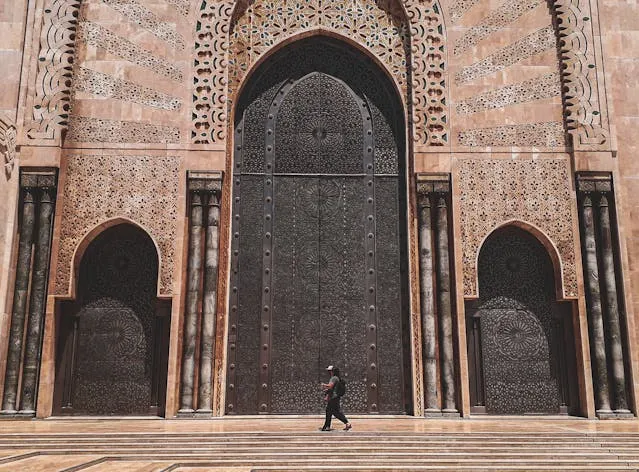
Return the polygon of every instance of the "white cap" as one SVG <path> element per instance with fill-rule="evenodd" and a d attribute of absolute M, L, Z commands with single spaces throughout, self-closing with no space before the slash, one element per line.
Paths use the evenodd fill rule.
<path fill-rule="evenodd" d="M 335 368 L 334 367 L 333 365 L 329 365 L 326 369 L 327 371 L 331 371 Z"/>

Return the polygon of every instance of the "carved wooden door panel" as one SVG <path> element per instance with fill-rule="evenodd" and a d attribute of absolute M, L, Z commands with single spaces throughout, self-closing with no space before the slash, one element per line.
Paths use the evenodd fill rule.
<path fill-rule="evenodd" d="M 78 302 L 63 305 L 56 392 L 56 407 L 58 414 L 103 415 L 161 415 L 163 408 L 163 391 L 166 380 L 166 356 L 168 344 L 167 324 L 156 298 L 156 290 L 158 263 L 156 249 L 149 237 L 133 226 L 120 225 L 104 231 L 89 247 L 84 255 L 79 276 Z"/>
<path fill-rule="evenodd" d="M 545 249 L 534 237 L 522 230 L 513 227 L 499 231 L 487 239 L 480 253 L 479 268 L 480 300 L 469 310 L 473 313 L 469 321 L 469 337 L 470 363 L 474 370 L 471 375 L 471 400 L 474 405 L 480 404 L 485 412 L 495 414 L 550 414 L 567 413 L 575 407 L 575 380 L 569 373 L 574 363 L 574 353 L 570 346 L 572 342 L 570 313 L 561 308 L 554 299 L 554 278 L 552 264 Z"/>
<path fill-rule="evenodd" d="M 343 402 L 349 412 L 405 412 L 403 336 L 406 329 L 404 293 L 405 287 L 400 267 L 404 255 L 403 212 L 400 202 L 398 123 L 392 121 L 393 111 L 375 76 L 364 66 L 353 67 L 358 62 L 331 41 L 314 41 L 294 49 L 258 76 L 235 130 L 234 216 L 227 413 L 316 413 L 324 408 L 319 383 L 327 380 L 325 365 L 337 364 L 347 377 L 348 393 Z M 374 101 L 367 93 L 380 95 Z"/>

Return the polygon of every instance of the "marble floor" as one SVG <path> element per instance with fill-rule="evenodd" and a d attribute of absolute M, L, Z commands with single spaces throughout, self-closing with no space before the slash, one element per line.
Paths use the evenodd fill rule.
<path fill-rule="evenodd" d="M 598 421 L 575 418 L 544 417 L 528 418 L 515 417 L 456 419 L 439 420 L 408 417 L 352 416 L 353 431 L 343 432 L 339 421 L 334 423 L 335 431 L 326 433 L 316 431 L 323 421 L 320 416 L 257 417 L 180 420 L 121 418 L 54 418 L 42 420 L 0 420 L 0 471 L 86 471 L 187 472 L 220 471 L 237 472 L 312 471 L 347 470 L 353 472 L 375 471 L 460 470 L 494 471 L 519 470 L 639 470 L 639 420 Z"/>

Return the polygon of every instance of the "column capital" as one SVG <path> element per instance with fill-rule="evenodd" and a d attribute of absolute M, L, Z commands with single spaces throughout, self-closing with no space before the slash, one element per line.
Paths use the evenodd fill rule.
<path fill-rule="evenodd" d="M 434 194 L 446 194 L 450 193 L 450 174 L 444 173 L 418 173 L 416 176 L 417 193 L 420 197 L 425 195 Z"/>
<path fill-rule="evenodd" d="M 206 193 L 211 192 L 219 194 L 221 192 L 223 179 L 223 171 L 187 171 L 187 184 L 189 192 L 197 192 L 197 191 Z"/>
<path fill-rule="evenodd" d="M 576 178 L 577 192 L 580 194 L 603 193 L 607 193 L 612 192 L 612 174 L 609 172 L 596 172 L 584 171 L 582 172 L 576 172 Z"/>
<path fill-rule="evenodd" d="M 44 169 L 40 168 L 20 168 L 20 187 L 27 188 L 57 188 L 57 169 L 53 168 L 48 168 Z"/>

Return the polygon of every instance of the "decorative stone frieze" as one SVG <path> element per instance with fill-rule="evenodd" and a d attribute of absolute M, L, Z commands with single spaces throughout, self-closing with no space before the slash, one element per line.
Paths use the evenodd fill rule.
<path fill-rule="evenodd" d="M 594 29 L 590 2 L 577 0 L 554 0 L 551 5 L 558 22 L 559 42 L 562 66 L 562 83 L 564 90 L 564 105 L 566 122 L 573 135 L 573 147 L 577 150 L 603 150 L 610 149 L 610 133 L 605 95 L 599 84 L 601 70 L 597 68 L 596 48 L 595 41 L 598 36 Z"/>
<path fill-rule="evenodd" d="M 137 24 L 154 35 L 158 38 L 166 42 L 175 49 L 185 49 L 185 42 L 181 35 L 175 30 L 175 26 L 169 23 L 164 22 L 151 11 L 139 3 L 135 0 L 101 0 L 101 1 L 128 18 L 131 21 Z"/>
<path fill-rule="evenodd" d="M 489 91 L 466 99 L 458 103 L 456 107 L 456 112 L 460 114 L 468 114 L 505 107 L 528 102 L 559 96 L 561 95 L 561 84 L 559 72 L 554 72 L 546 74 L 525 81 Z"/>
<path fill-rule="evenodd" d="M 183 80 L 183 72 L 172 63 L 163 58 L 157 56 L 151 51 L 147 50 L 124 38 L 119 36 L 100 24 L 81 19 L 78 29 L 78 40 L 82 41 L 90 45 L 100 47 L 112 54 L 150 70 L 158 74 L 179 82 Z"/>
<path fill-rule="evenodd" d="M 455 43 L 453 51 L 454 55 L 461 55 L 469 49 L 491 34 L 502 29 L 515 21 L 536 7 L 545 0 L 508 0 L 493 10 L 476 25 L 471 28 L 460 38 Z"/>
<path fill-rule="evenodd" d="M 69 132 L 66 140 L 73 142 L 127 143 L 179 143 L 181 139 L 179 128 L 132 121 L 120 121 L 78 116 L 71 116 L 69 123 Z"/>
<path fill-rule="evenodd" d="M 2 154 L 4 158 L 4 166 L 7 177 L 10 177 L 14 167 L 17 153 L 16 146 L 16 125 L 10 120 L 1 116 L 0 117 L 0 154 Z"/>
<path fill-rule="evenodd" d="M 204 0 L 201 5 L 196 26 L 193 89 L 193 100 L 191 141 L 196 144 L 202 144 L 224 142 L 227 133 L 228 67 L 229 31 L 231 18 L 235 2 L 231 0 L 225 1 Z"/>
<path fill-rule="evenodd" d="M 180 158 L 171 156 L 70 155 L 66 159 L 66 176 L 63 190 L 64 200 L 60 225 L 58 259 L 54 294 L 62 296 L 71 296 L 71 276 L 74 253 L 87 234 L 101 224 L 107 224 L 111 220 L 126 219 L 139 224 L 154 239 L 159 250 L 160 266 L 159 287 L 158 291 L 161 296 L 171 296 L 175 259 L 175 243 L 177 236 L 177 211 Z"/>
<path fill-rule="evenodd" d="M 543 122 L 541 123 L 528 123 L 516 125 L 510 125 L 487 128 L 470 129 L 459 133 L 458 138 L 461 145 L 466 146 L 525 146 L 548 147 L 561 147 L 565 145 L 565 132 L 563 123 L 559 122 Z"/>
<path fill-rule="evenodd" d="M 82 67 L 77 67 L 74 72 L 73 92 L 84 92 L 106 98 L 132 102 L 158 109 L 175 111 L 180 109 L 182 103 L 179 99 L 163 93 L 148 87 L 144 87 L 133 82 L 117 78 L 107 74 Z"/>
<path fill-rule="evenodd" d="M 33 101 L 25 118 L 25 133 L 29 139 L 59 140 L 61 130 L 66 128 L 69 109 L 69 92 L 71 84 L 71 75 L 75 52 L 75 36 L 77 24 L 77 19 L 81 0 L 48 0 L 45 7 L 37 57 L 37 68 Z"/>
<path fill-rule="evenodd" d="M 166 3 L 174 7 L 175 10 L 181 15 L 188 18 L 192 2 L 189 0 L 166 0 Z"/>
<path fill-rule="evenodd" d="M 556 47 L 557 43 L 557 38 L 553 27 L 550 25 L 536 31 L 513 43 L 497 51 L 478 62 L 463 68 L 455 75 L 455 83 L 459 85 L 464 84 L 497 72 L 522 60 Z"/>
<path fill-rule="evenodd" d="M 577 296 L 577 278 L 575 261 L 572 200 L 570 180 L 570 162 L 565 159 L 509 160 L 463 159 L 459 162 L 458 177 L 460 193 L 459 201 L 461 228 L 464 296 L 477 297 L 477 257 L 483 241 L 495 229 L 510 222 L 519 222 L 533 226 L 545 235 L 556 249 L 560 259 L 564 298 L 573 298 Z"/>

